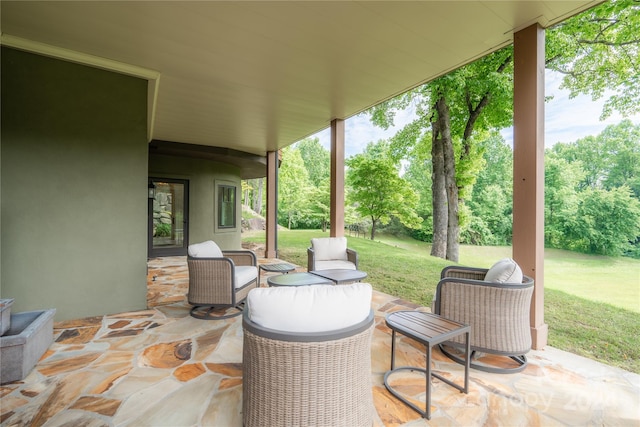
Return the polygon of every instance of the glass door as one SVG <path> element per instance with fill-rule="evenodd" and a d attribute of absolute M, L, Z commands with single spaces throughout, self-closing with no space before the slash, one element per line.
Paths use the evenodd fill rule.
<path fill-rule="evenodd" d="M 188 239 L 188 181 L 184 180 L 161 178 L 149 178 L 149 215 L 148 224 L 149 230 L 148 247 L 149 257 L 186 255 Z"/>

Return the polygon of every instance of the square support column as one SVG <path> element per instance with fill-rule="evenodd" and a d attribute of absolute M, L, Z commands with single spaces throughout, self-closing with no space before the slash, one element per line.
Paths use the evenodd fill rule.
<path fill-rule="evenodd" d="M 278 152 L 272 151 L 267 153 L 267 189 L 266 212 L 266 237 L 265 258 L 277 258 L 277 215 L 278 175 L 278 164 L 279 160 Z"/>
<path fill-rule="evenodd" d="M 345 184 L 344 161 L 344 155 L 345 133 L 344 120 L 334 119 L 331 123 L 331 167 L 330 190 L 330 237 L 340 237 L 344 236 L 344 197 L 345 193 L 344 188 Z"/>
<path fill-rule="evenodd" d="M 534 278 L 535 286 L 531 304 L 530 320 L 533 349 L 542 349 L 547 343 L 548 325 L 544 323 L 544 138 L 544 86 L 545 64 L 545 30 L 536 24 L 514 33 L 514 165 L 513 188 L 513 257 L 522 268 L 524 274 Z"/>

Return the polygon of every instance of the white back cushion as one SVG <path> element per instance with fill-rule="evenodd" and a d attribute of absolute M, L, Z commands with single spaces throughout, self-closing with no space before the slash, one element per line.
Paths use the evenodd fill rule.
<path fill-rule="evenodd" d="M 318 260 L 347 260 L 347 241 L 346 237 L 332 237 L 328 238 L 315 238 L 311 239 L 311 244 L 314 251 L 315 259 Z"/>
<path fill-rule="evenodd" d="M 514 260 L 510 258 L 505 258 L 495 263 L 489 270 L 486 275 L 484 280 L 488 282 L 499 283 L 516 283 L 518 284 L 522 283 L 523 277 L 522 270 Z"/>
<path fill-rule="evenodd" d="M 256 288 L 250 291 L 247 298 L 247 306 L 249 318 L 255 323 L 261 326 L 279 331 L 294 332 L 320 332 L 333 331 L 354 325 L 366 319 L 371 309 L 372 289 L 371 285 L 367 283 L 356 283 L 349 285 L 319 285 L 288 287 Z"/>
<path fill-rule="evenodd" d="M 336 269 L 345 269 L 356 270 L 355 264 L 347 260 L 334 260 L 320 261 L 316 260 L 315 265 L 315 270 L 317 271 L 321 270 Z"/>
<path fill-rule="evenodd" d="M 223 257 L 222 251 L 214 241 L 210 240 L 205 242 L 189 245 L 188 250 L 188 255 L 199 258 L 212 258 Z"/>

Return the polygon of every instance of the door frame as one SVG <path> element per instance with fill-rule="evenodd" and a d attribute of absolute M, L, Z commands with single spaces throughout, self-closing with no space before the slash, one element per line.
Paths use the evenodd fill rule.
<path fill-rule="evenodd" d="M 183 208 L 183 245 L 180 247 L 158 248 L 153 248 L 153 205 L 154 199 L 148 197 L 148 217 L 147 221 L 148 231 L 148 258 L 164 257 L 169 256 L 183 256 L 187 255 L 188 244 L 189 240 L 189 180 L 185 179 L 181 179 L 160 177 L 148 177 L 149 188 L 155 182 L 162 182 L 180 184 L 184 185 Z"/>

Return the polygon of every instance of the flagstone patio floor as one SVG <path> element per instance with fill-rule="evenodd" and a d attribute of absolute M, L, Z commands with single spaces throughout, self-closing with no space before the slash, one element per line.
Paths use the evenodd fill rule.
<path fill-rule="evenodd" d="M 23 381 L 0 385 L 0 423 L 4 426 L 242 426 L 242 336 L 241 317 L 217 321 L 202 321 L 189 316 L 190 307 L 185 300 L 188 276 L 184 257 L 150 259 L 148 274 L 148 310 L 58 322 L 54 325 L 54 342 L 29 375 Z M 372 384 L 375 407 L 374 426 L 572 426 L 577 425 L 640 426 L 640 376 L 550 347 L 529 353 L 529 366 L 518 374 L 493 374 L 470 370 L 470 394 L 462 393 L 435 379 L 432 388 L 432 419 L 427 421 L 391 395 L 383 385 L 383 374 L 389 369 L 391 334 L 384 321 L 385 315 L 396 310 L 429 310 L 375 291 L 372 304 L 376 315 L 376 325 L 372 345 Z M 394 385 L 423 407 L 425 400 L 425 379 L 421 373 L 394 376 Z M 399 338 L 397 350 L 397 366 L 425 366 L 424 348 L 407 338 Z M 434 350 L 433 370 L 461 384 L 463 378 L 463 368 Z M 261 264 L 278 261 L 260 258 Z M 263 287 L 267 276 L 263 271 Z"/>

